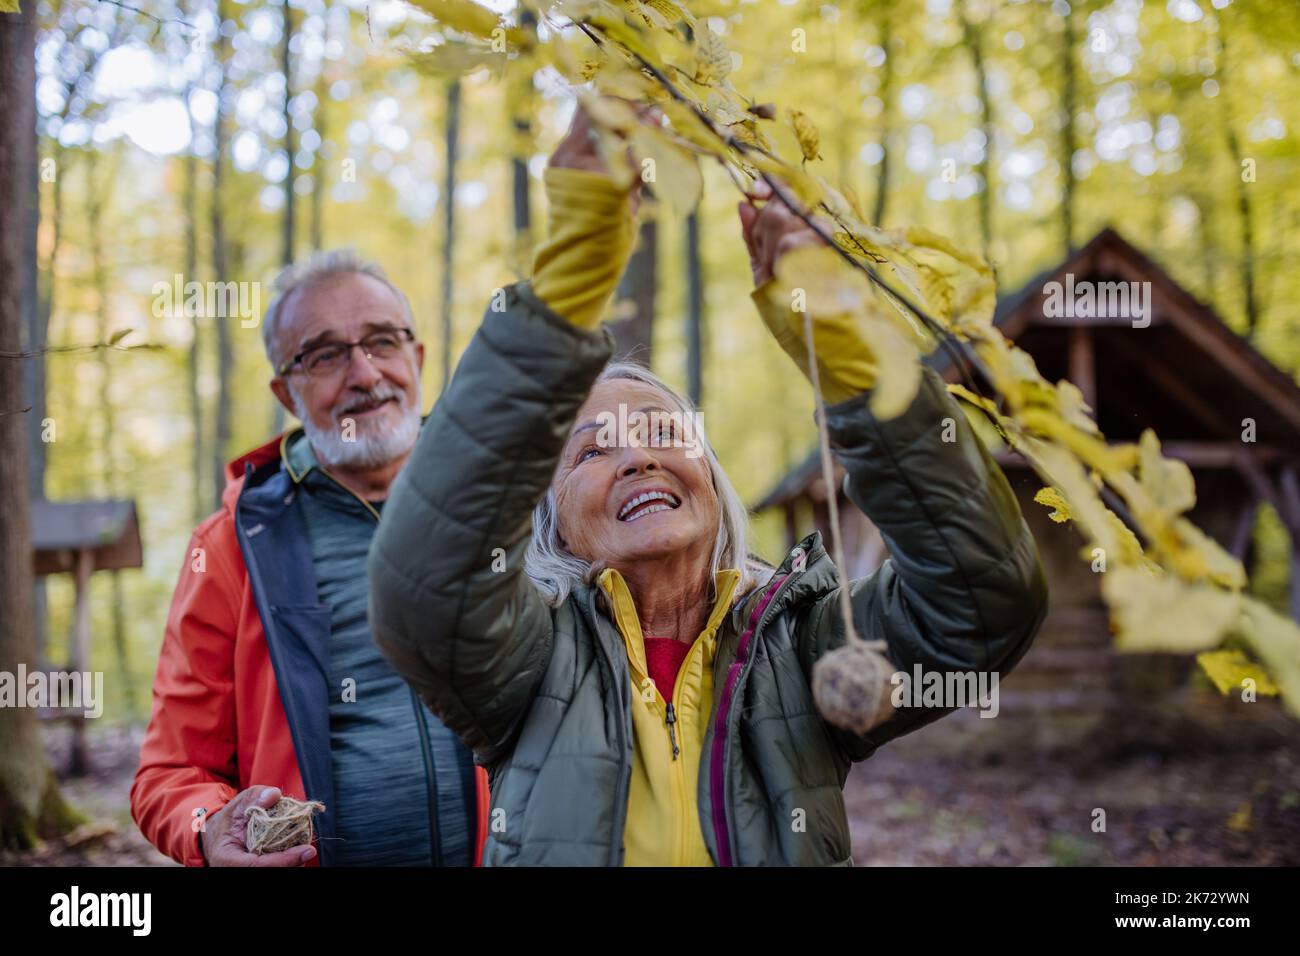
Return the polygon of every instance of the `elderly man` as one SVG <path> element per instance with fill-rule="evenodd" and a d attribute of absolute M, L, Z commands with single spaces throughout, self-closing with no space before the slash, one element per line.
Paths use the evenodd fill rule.
<path fill-rule="evenodd" d="M 420 429 L 423 345 L 415 341 L 410 304 L 379 269 L 346 252 L 331 252 L 281 273 L 262 327 L 266 351 L 275 373 L 269 387 L 303 425 L 230 464 L 222 508 L 195 529 L 169 615 L 154 688 L 153 710 L 131 795 L 132 814 L 145 836 L 163 852 L 186 865 L 469 865 L 478 861 L 486 831 L 487 781 L 468 749 L 433 716 L 378 653 L 368 626 L 366 557 L 390 485 L 409 455 Z M 253 856 L 244 847 L 249 808 L 271 806 L 283 795 L 322 802 L 316 845 Z"/>

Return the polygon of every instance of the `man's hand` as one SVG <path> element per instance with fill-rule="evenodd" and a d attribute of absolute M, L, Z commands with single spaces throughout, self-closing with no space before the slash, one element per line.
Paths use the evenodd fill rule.
<path fill-rule="evenodd" d="M 207 820 L 200 834 L 200 846 L 209 865 L 213 867 L 287 867 L 304 865 L 317 855 L 313 846 L 302 846 L 279 852 L 259 855 L 250 853 L 246 850 L 247 813 L 250 808 L 256 806 L 268 809 L 276 804 L 282 797 L 280 788 L 255 786 L 241 792 Z"/>

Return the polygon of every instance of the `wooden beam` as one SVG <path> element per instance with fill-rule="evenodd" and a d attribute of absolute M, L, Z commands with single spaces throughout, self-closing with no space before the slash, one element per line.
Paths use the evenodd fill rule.
<path fill-rule="evenodd" d="M 1083 326 L 1075 326 L 1070 330 L 1069 349 L 1069 379 L 1082 393 L 1085 402 L 1096 414 L 1097 404 L 1096 372 L 1093 333 L 1091 329 Z"/>
<path fill-rule="evenodd" d="M 1237 467 L 1240 456 L 1247 445 L 1236 441 L 1170 441 L 1162 444 L 1162 451 L 1166 457 L 1177 458 L 1196 468 L 1226 468 Z M 1248 453 L 1248 457 L 1261 465 L 1274 464 L 1290 456 L 1282 449 L 1269 445 L 1254 445 Z"/>
<path fill-rule="evenodd" d="M 1252 495 L 1245 504 L 1234 528 L 1229 549 L 1230 553 L 1244 565 L 1254 529 L 1256 515 L 1258 510 L 1259 499 Z"/>
<path fill-rule="evenodd" d="M 1289 594 L 1292 619 L 1300 623 L 1300 473 L 1294 464 L 1285 467 L 1280 471 L 1279 482 L 1280 498 L 1294 521 L 1288 528 L 1290 543 L 1289 570 Z"/>
<path fill-rule="evenodd" d="M 1220 442 L 1170 441 L 1162 444 L 1161 449 L 1165 457 L 1181 460 L 1195 469 L 1241 469 L 1240 459 L 1244 446 L 1240 443 L 1229 441 Z M 1254 447 L 1248 454 L 1253 460 L 1261 465 L 1277 463 L 1293 457 L 1281 449 L 1271 446 L 1264 445 Z M 1015 451 L 1000 450 L 992 453 L 999 465 L 1017 467 L 1028 467 L 1028 462 Z"/>
<path fill-rule="evenodd" d="M 74 625 L 69 648 L 68 671 L 85 673 L 88 669 L 90 649 L 90 579 L 94 569 L 95 555 L 93 548 L 82 548 L 77 555 L 75 578 Z M 75 776 L 83 775 L 89 769 L 84 736 L 86 724 L 85 719 L 76 719 L 72 725 L 72 736 L 69 759 L 69 774 Z"/>

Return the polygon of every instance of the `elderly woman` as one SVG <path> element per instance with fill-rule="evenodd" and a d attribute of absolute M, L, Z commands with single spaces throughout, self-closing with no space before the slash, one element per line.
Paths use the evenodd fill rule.
<path fill-rule="evenodd" d="M 491 775 L 492 809 L 485 861 L 491 865 L 819 865 L 852 863 L 842 788 L 851 765 L 891 739 L 930 722 L 952 709 L 901 708 L 863 735 L 827 723 L 815 708 L 810 685 L 813 664 L 846 641 L 833 565 L 816 532 L 799 543 L 773 572 L 746 551 L 746 511 L 704 436 L 677 433 L 692 411 L 682 397 L 638 365 L 609 364 L 613 341 L 599 321 L 632 246 L 634 201 L 604 175 L 581 111 L 546 171 L 551 236 L 538 253 L 532 280 L 509 287 L 494 300 L 394 487 L 370 556 L 372 626 L 380 648 L 438 716 L 468 744 Z M 840 339 L 818 359 L 832 445 L 847 473 L 846 494 L 878 525 L 893 555 L 875 574 L 849 585 L 858 634 L 887 642 L 890 661 L 902 671 L 1005 672 L 1023 655 L 1046 610 L 1046 588 L 1036 549 L 1005 479 L 932 371 L 904 415 L 876 421 L 866 403 L 872 383 L 870 353 Z M 773 263 L 790 249 L 821 240 L 779 204 L 743 205 L 740 215 L 762 310 L 780 311 L 769 298 Z M 622 408 L 624 422 L 637 411 L 666 413 L 652 433 L 609 434 Z M 777 335 L 793 351 L 797 336 Z"/>

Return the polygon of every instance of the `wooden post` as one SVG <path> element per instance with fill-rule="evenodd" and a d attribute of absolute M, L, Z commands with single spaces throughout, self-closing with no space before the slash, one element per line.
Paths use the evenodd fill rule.
<path fill-rule="evenodd" d="M 1079 388 L 1087 405 L 1096 413 L 1096 385 L 1094 343 L 1091 329 L 1084 326 L 1073 326 L 1070 331 L 1069 354 L 1069 380 Z"/>
<path fill-rule="evenodd" d="M 1300 476 L 1295 465 L 1288 465 L 1282 469 L 1279 478 L 1280 497 L 1285 509 L 1285 516 L 1290 545 L 1289 576 L 1289 590 L 1291 614 L 1295 621 L 1300 622 Z"/>
<path fill-rule="evenodd" d="M 1255 519 L 1260 499 L 1252 495 L 1240 514 L 1231 539 L 1230 552 L 1236 559 L 1244 564 L 1249 550 L 1255 524 Z"/>
<path fill-rule="evenodd" d="M 94 551 L 84 547 L 78 552 L 75 573 L 75 603 L 73 631 L 69 648 L 68 670 L 74 672 L 85 672 L 89 662 L 90 638 L 90 578 L 94 568 Z M 83 775 L 89 767 L 85 749 L 85 720 L 80 714 L 73 719 L 73 724 L 68 773 L 73 776 Z"/>

